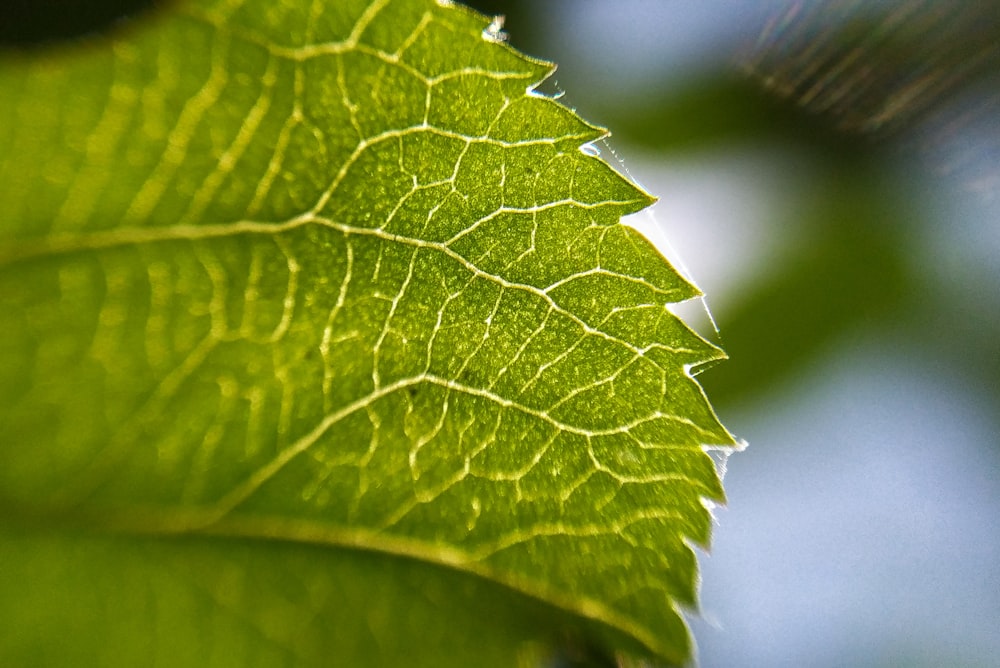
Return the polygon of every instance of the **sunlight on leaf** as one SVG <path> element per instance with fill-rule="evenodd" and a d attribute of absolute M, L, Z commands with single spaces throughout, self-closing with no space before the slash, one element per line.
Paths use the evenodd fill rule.
<path fill-rule="evenodd" d="M 558 103 L 531 91 L 552 69 L 482 35 L 490 20 L 460 7 L 420 0 L 322 3 L 245 1 L 189 3 L 113 37 L 48 52 L 7 55 L 0 65 L 0 374 L 0 511 L 4 521 L 0 618 L 12 632 L 0 642 L 3 663 L 144 662 L 147 656 L 172 665 L 317 663 L 334 652 L 347 663 L 393 663 L 415 652 L 428 665 L 469 665 L 454 640 L 506 622 L 480 658 L 497 666 L 543 661 L 550 646 L 581 641 L 683 661 L 690 648 L 677 606 L 695 604 L 695 557 L 688 543 L 707 544 L 711 518 L 701 499 L 722 500 L 722 487 L 703 445 L 732 445 L 688 370 L 722 355 L 669 313 L 665 305 L 698 295 L 621 216 L 648 206 L 652 199 L 580 147 L 604 134 Z"/>

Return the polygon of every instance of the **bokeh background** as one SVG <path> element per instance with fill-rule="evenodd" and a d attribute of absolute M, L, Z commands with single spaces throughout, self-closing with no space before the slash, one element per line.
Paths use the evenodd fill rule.
<path fill-rule="evenodd" d="M 993 2 L 718 0 L 549 0 L 472 3 L 488 13 L 504 14 L 511 44 L 560 65 L 544 92 L 559 94 L 587 119 L 613 129 L 611 138 L 596 148 L 661 200 L 629 222 L 644 230 L 708 295 L 683 311 L 698 329 L 725 348 L 732 358 L 699 376 L 725 422 L 750 447 L 726 461 L 727 508 L 719 508 L 711 553 L 702 557 L 702 611 L 691 617 L 702 666 L 1000 666 L 1000 219 L 1000 4 Z"/>
<path fill-rule="evenodd" d="M 696 328 L 728 351 L 732 359 L 700 375 L 724 422 L 750 446 L 724 462 L 729 505 L 718 509 L 713 548 L 702 559 L 702 609 L 690 615 L 703 667 L 815 666 L 1000 666 L 1000 34 L 1000 3 L 917 0 L 858 2 L 847 0 L 468 0 L 486 14 L 504 14 L 511 45 L 560 65 L 543 88 L 614 134 L 596 146 L 603 157 L 661 199 L 655 207 L 626 221 L 647 233 L 708 295 L 680 309 Z M 143 0 L 5 0 L 0 17 L 0 43 L 33 43 L 101 28 L 152 3 Z"/>

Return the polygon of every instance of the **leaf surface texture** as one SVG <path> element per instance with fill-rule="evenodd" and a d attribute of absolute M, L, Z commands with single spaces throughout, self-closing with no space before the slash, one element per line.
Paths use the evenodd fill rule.
<path fill-rule="evenodd" d="M 688 656 L 688 638 L 676 606 L 695 603 L 695 558 L 688 543 L 707 544 L 710 520 L 702 498 L 722 500 L 722 487 L 703 445 L 732 445 L 688 370 L 722 355 L 668 312 L 667 305 L 699 294 L 621 217 L 649 205 L 651 198 L 581 147 L 604 134 L 534 88 L 552 67 L 518 54 L 483 32 L 489 20 L 457 6 L 420 0 L 317 2 L 192 2 L 103 38 L 46 53 L 6 54 L 0 71 L 0 413 L 0 514 L 4 519 L 2 616 L 12 623 L 31 610 L 0 650 L 18 661 L 49 656 L 35 629 L 64 629 L 89 609 L 96 628 L 71 634 L 73 651 L 101 663 L 100 632 L 173 664 L 319 663 L 327 648 L 359 663 L 378 655 L 388 664 L 425 645 L 430 666 L 452 657 L 434 653 L 435 633 L 467 634 L 469 601 L 500 601 L 496 618 L 517 626 L 515 610 L 551 609 L 522 636 L 497 630 L 496 666 L 523 660 L 574 624 L 676 661 Z M 27 585 L 32 567 L 49 587 Z M 344 616 L 368 620 L 354 631 Z"/>

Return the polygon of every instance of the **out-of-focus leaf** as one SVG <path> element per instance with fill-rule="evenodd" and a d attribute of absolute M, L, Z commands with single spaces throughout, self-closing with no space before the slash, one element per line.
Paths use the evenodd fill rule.
<path fill-rule="evenodd" d="M 717 315 L 725 346 L 733 352 L 733 359 L 704 375 L 703 381 L 715 400 L 723 404 L 760 395 L 766 389 L 801 372 L 833 346 L 864 329 L 889 329 L 917 299 L 910 291 L 918 284 L 910 272 L 903 235 L 908 223 L 900 218 L 904 209 L 890 196 L 879 175 L 859 165 L 856 173 L 827 173 L 831 178 L 811 193 L 797 221 L 805 230 L 800 243 L 786 250 L 781 259 L 770 264 L 772 268 L 741 289 L 741 296 L 734 307 Z"/>

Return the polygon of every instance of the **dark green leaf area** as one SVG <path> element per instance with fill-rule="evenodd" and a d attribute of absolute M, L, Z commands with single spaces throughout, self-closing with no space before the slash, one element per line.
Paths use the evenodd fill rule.
<path fill-rule="evenodd" d="M 495 667 L 551 665 L 594 641 L 628 648 L 629 640 L 600 628 L 584 628 L 562 611 L 480 578 L 420 562 L 367 552 L 319 548 L 307 545 L 196 538 L 174 540 L 4 531 L 0 543 L 0 615 L 5 627 L 18 632 L 0 634 L 0 654 L 7 665 L 150 665 L 229 667 L 272 667 L 314 665 L 414 666 L 471 665 Z"/>

